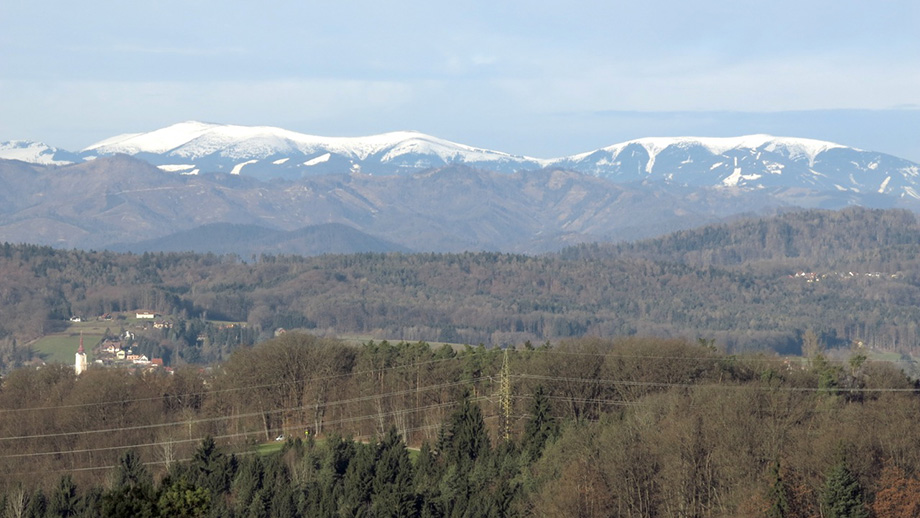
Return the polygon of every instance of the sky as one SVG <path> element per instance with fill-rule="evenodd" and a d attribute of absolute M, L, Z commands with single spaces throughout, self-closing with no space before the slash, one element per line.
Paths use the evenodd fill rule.
<path fill-rule="evenodd" d="M 732 136 L 760 133 L 827 140 L 920 161 L 920 3 L 915 0 L 641 1 L 430 1 L 253 2 L 184 0 L 50 2 L 41 0 L 4 0 L 0 15 L 0 140 L 33 140 L 75 151 L 113 135 L 150 131 L 186 120 L 243 125 L 268 125 L 321 136 L 357 136 L 412 129 L 460 143 L 538 158 L 549 158 L 584 152 L 631 139 L 652 136 Z"/>

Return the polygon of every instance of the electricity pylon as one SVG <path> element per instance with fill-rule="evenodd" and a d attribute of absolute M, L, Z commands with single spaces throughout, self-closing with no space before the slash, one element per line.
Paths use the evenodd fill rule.
<path fill-rule="evenodd" d="M 501 371 L 500 384 L 499 401 L 501 422 L 500 425 L 500 432 L 501 436 L 504 441 L 511 441 L 512 411 L 512 398 L 511 375 L 508 349 L 505 347 Z"/>

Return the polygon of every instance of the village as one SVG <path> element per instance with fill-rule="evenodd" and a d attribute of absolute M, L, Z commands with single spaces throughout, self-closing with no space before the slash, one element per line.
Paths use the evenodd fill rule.
<path fill-rule="evenodd" d="M 73 361 L 75 349 L 86 356 L 86 366 L 95 366 L 108 368 L 129 369 L 133 372 L 173 372 L 173 366 L 187 364 L 206 364 L 217 361 L 240 345 L 252 345 L 261 339 L 272 337 L 274 333 L 252 328 L 245 322 L 227 321 L 167 314 L 146 310 L 136 309 L 87 317 L 74 315 L 69 318 L 66 327 L 36 342 L 35 347 L 42 356 L 40 365 L 46 361 L 66 363 Z M 81 373 L 87 367 L 81 368 L 74 367 Z M 76 362 L 84 361 L 77 357 Z"/>
<path fill-rule="evenodd" d="M 115 337 L 103 337 L 101 341 L 92 348 L 93 365 L 115 368 L 120 368 L 146 371 L 144 372 L 162 370 L 169 374 L 173 373 L 173 369 L 164 365 L 163 358 L 151 357 L 134 351 L 133 347 L 136 337 L 135 331 L 126 330 Z M 140 310 L 134 312 L 138 329 L 170 329 L 173 324 L 167 320 L 161 318 L 162 316 L 152 311 Z M 75 357 L 74 369 L 77 376 L 85 371 L 89 365 L 82 335 Z M 110 314 L 98 316 L 96 320 L 109 321 L 115 318 Z M 78 323 L 86 321 L 83 317 L 74 316 L 70 318 L 71 322 Z"/>

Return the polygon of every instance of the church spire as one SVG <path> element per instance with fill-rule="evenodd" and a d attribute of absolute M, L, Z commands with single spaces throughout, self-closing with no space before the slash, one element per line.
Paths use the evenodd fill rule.
<path fill-rule="evenodd" d="M 84 347 L 83 340 L 83 335 L 81 330 L 80 340 L 80 344 L 78 350 L 75 355 L 75 362 L 74 367 L 76 375 L 79 375 L 87 369 L 88 365 L 87 358 Z"/>

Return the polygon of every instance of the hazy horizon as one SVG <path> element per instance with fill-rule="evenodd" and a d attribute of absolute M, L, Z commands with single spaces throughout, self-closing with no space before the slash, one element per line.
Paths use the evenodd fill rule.
<path fill-rule="evenodd" d="M 324 5 L 285 3 L 264 6 L 241 2 L 161 2 L 141 4 L 94 2 L 49 6 L 24 2 L 10 4 L 0 24 L 0 140 L 27 139 L 74 151 L 117 134 L 149 131 L 187 120 L 246 125 L 267 125 L 323 136 L 357 136 L 412 129 L 464 144 L 542 158 L 573 154 L 632 139 L 651 136 L 731 136 L 760 133 L 827 140 L 920 161 L 920 51 L 920 38 L 913 24 L 920 18 L 920 6 L 903 0 L 878 4 L 821 1 L 804 4 L 783 0 L 759 8 L 709 1 L 690 4 L 668 1 L 633 4 L 482 2 L 445 6 L 413 1 L 384 4 L 363 1 Z"/>

